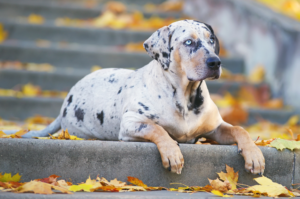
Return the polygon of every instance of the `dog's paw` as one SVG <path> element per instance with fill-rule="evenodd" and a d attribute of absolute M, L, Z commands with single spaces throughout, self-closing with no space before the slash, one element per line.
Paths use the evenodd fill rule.
<path fill-rule="evenodd" d="M 244 145 L 239 147 L 238 152 L 239 153 L 244 157 L 245 163 L 245 168 L 247 172 L 251 172 L 253 174 L 263 175 L 265 167 L 265 160 L 263 155 L 261 151 L 256 145 L 251 143 L 251 144 Z"/>
<path fill-rule="evenodd" d="M 177 142 L 175 141 L 171 143 L 165 143 L 159 144 L 157 145 L 160 153 L 161 155 L 162 161 L 164 168 L 165 168 L 174 173 L 181 174 L 182 169 L 184 165 L 184 161 L 183 156 Z"/>

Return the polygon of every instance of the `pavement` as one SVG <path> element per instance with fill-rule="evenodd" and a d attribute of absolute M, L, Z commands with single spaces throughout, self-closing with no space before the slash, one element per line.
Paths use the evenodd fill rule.
<path fill-rule="evenodd" d="M 23 194 L 11 193 L 0 193 L 0 198 L 3 199 L 86 199 L 84 198 L 93 199 L 99 198 L 104 199 L 118 199 L 120 198 L 125 199 L 142 198 L 169 199 L 177 199 L 192 198 L 205 199 L 212 198 L 210 199 L 216 198 L 220 198 L 219 196 L 215 196 L 212 194 L 204 192 L 190 193 L 185 193 L 173 192 L 163 190 L 163 191 L 136 192 L 124 192 L 120 193 L 116 192 L 97 192 L 92 193 L 80 192 L 75 193 L 71 195 L 67 194 L 44 195 L 27 193 Z M 241 199 L 254 198 L 248 196 L 234 196 L 235 199 Z M 265 199 L 269 197 L 259 197 L 262 199 Z M 279 198 L 285 198 L 284 196 Z"/>

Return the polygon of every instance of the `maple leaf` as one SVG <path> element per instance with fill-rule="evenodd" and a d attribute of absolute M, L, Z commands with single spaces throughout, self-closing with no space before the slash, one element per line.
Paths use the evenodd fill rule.
<path fill-rule="evenodd" d="M 218 190 L 212 190 L 211 193 L 218 196 L 225 197 L 233 197 L 229 195 L 224 195 L 223 193 Z"/>
<path fill-rule="evenodd" d="M 142 181 L 137 178 L 129 176 L 127 181 L 135 185 L 143 187 L 143 188 L 147 188 L 148 186 L 143 183 Z"/>
<path fill-rule="evenodd" d="M 220 178 L 218 178 L 215 180 L 208 179 L 210 183 L 210 184 L 213 188 L 214 189 L 222 192 L 226 192 L 232 189 L 230 182 L 227 180 L 226 180 L 223 182 L 218 179 Z"/>
<path fill-rule="evenodd" d="M 255 185 L 248 188 L 246 189 L 249 191 L 257 191 L 261 193 L 265 193 L 270 197 L 278 197 L 279 195 L 283 195 L 290 196 L 290 197 L 294 196 L 291 192 L 286 189 L 286 187 L 285 187 L 280 184 L 274 182 L 268 178 L 264 176 L 263 177 L 255 178 L 254 180 L 261 185 Z"/>
<path fill-rule="evenodd" d="M 282 150 L 286 148 L 291 150 L 293 151 L 295 149 L 300 149 L 300 141 L 295 141 L 285 140 L 278 138 L 271 142 L 269 146 L 275 147 L 277 149 L 282 151 Z"/>
<path fill-rule="evenodd" d="M 18 188 L 17 187 L 17 192 L 21 193 L 28 192 L 32 192 L 38 194 L 51 194 L 55 193 L 51 190 L 53 189 L 57 190 L 63 193 L 65 193 L 72 194 L 67 189 L 60 187 L 56 186 L 46 183 L 39 181 L 32 181 L 28 182 Z"/>
<path fill-rule="evenodd" d="M 74 185 L 70 186 L 68 190 L 70 191 L 77 192 L 79 191 L 92 192 L 90 191 L 93 187 L 93 185 L 89 184 L 81 184 L 77 185 Z"/>
<path fill-rule="evenodd" d="M 50 184 L 57 185 L 57 178 L 61 177 L 56 175 L 55 175 L 51 175 L 47 178 L 40 179 L 36 179 L 35 181 L 39 181 L 44 182 Z"/>
<path fill-rule="evenodd" d="M 227 173 L 223 173 L 222 170 L 220 173 L 216 173 L 219 175 L 220 179 L 224 181 L 228 180 L 231 185 L 231 190 L 234 190 L 238 187 L 236 187 L 238 179 L 238 171 L 235 173 L 233 168 L 228 166 L 229 165 L 226 165 L 226 169 Z"/>
<path fill-rule="evenodd" d="M 4 132 L 0 133 L 0 138 L 19 138 L 23 137 L 21 136 L 25 134 L 30 130 L 20 130 L 14 134 L 6 135 Z"/>
<path fill-rule="evenodd" d="M 11 173 L 5 173 L 3 176 L 2 173 L 0 173 L 0 181 L 3 182 L 19 182 L 21 178 L 22 177 L 18 174 L 20 173 L 18 173 L 13 176 L 11 176 Z"/>

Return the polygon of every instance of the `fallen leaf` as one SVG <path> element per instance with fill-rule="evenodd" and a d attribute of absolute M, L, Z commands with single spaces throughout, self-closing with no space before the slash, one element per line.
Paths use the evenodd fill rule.
<path fill-rule="evenodd" d="M 31 182 L 23 183 L 25 184 L 16 189 L 20 193 L 28 192 L 32 192 L 38 194 L 52 194 L 55 193 L 51 190 L 53 189 L 57 190 L 63 193 L 66 193 L 71 194 L 71 192 L 70 192 L 66 189 L 56 186 L 46 183 L 39 181 L 29 181 Z"/>
<path fill-rule="evenodd" d="M 221 180 L 223 180 L 225 182 L 227 179 L 231 185 L 231 190 L 234 190 L 238 187 L 236 187 L 238 179 L 238 171 L 235 173 L 233 168 L 228 166 L 229 165 L 226 165 L 226 169 L 227 173 L 222 172 L 222 171 L 219 173 L 218 174 Z"/>
<path fill-rule="evenodd" d="M 283 186 L 280 184 L 274 182 L 268 178 L 264 176 L 263 177 L 255 178 L 254 179 L 256 182 L 260 184 L 261 185 L 255 185 L 248 188 L 246 189 L 249 191 L 258 191 L 261 193 L 265 193 L 270 197 L 278 197 L 279 195 L 283 195 L 291 197 L 295 196 Z"/>
<path fill-rule="evenodd" d="M 264 66 L 260 65 L 259 65 L 255 67 L 250 74 L 249 78 L 248 78 L 251 83 L 260 83 L 264 80 L 265 72 Z"/>
<path fill-rule="evenodd" d="M 295 149 L 300 149 L 300 141 L 293 141 L 280 139 L 278 138 L 271 142 L 269 146 L 275 147 L 277 149 L 282 151 L 284 149 L 289 149 L 293 151 Z"/>
<path fill-rule="evenodd" d="M 81 184 L 77 185 L 74 185 L 70 186 L 68 190 L 71 191 L 76 192 L 80 191 L 91 192 L 90 190 L 94 187 L 93 186 L 92 184 Z"/>
<path fill-rule="evenodd" d="M 20 176 L 19 173 L 18 173 L 13 176 L 11 176 L 11 173 L 5 173 L 3 176 L 2 173 L 0 173 L 0 181 L 3 182 L 19 182 L 21 178 L 21 174 Z"/>
<path fill-rule="evenodd" d="M 213 188 L 214 189 L 222 192 L 226 192 L 232 189 L 232 187 L 229 181 L 227 180 L 223 181 L 225 182 L 220 181 L 218 178 L 215 180 L 208 179 L 210 184 Z"/>
<path fill-rule="evenodd" d="M 9 34 L 5 31 L 2 23 L 0 23 L 0 44 L 4 41 L 5 41 L 8 35 Z"/>
<path fill-rule="evenodd" d="M 135 185 L 143 187 L 143 188 L 147 188 L 148 186 L 143 183 L 142 181 L 137 178 L 129 176 L 127 181 Z"/>
<path fill-rule="evenodd" d="M 211 193 L 218 196 L 225 197 L 231 197 L 233 196 L 223 194 L 223 193 L 218 190 L 212 190 Z"/>
<path fill-rule="evenodd" d="M 28 22 L 32 24 L 43 24 L 44 22 L 44 18 L 40 15 L 34 14 L 30 14 L 28 17 Z"/>

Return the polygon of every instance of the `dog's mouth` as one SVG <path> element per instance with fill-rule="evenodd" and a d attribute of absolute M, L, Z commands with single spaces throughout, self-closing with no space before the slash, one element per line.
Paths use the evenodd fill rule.
<path fill-rule="evenodd" d="M 221 69 L 215 70 L 209 70 L 211 69 L 207 70 L 205 74 L 203 74 L 197 78 L 188 77 L 187 75 L 187 79 L 190 81 L 196 81 L 211 80 L 219 79 L 221 74 Z"/>

